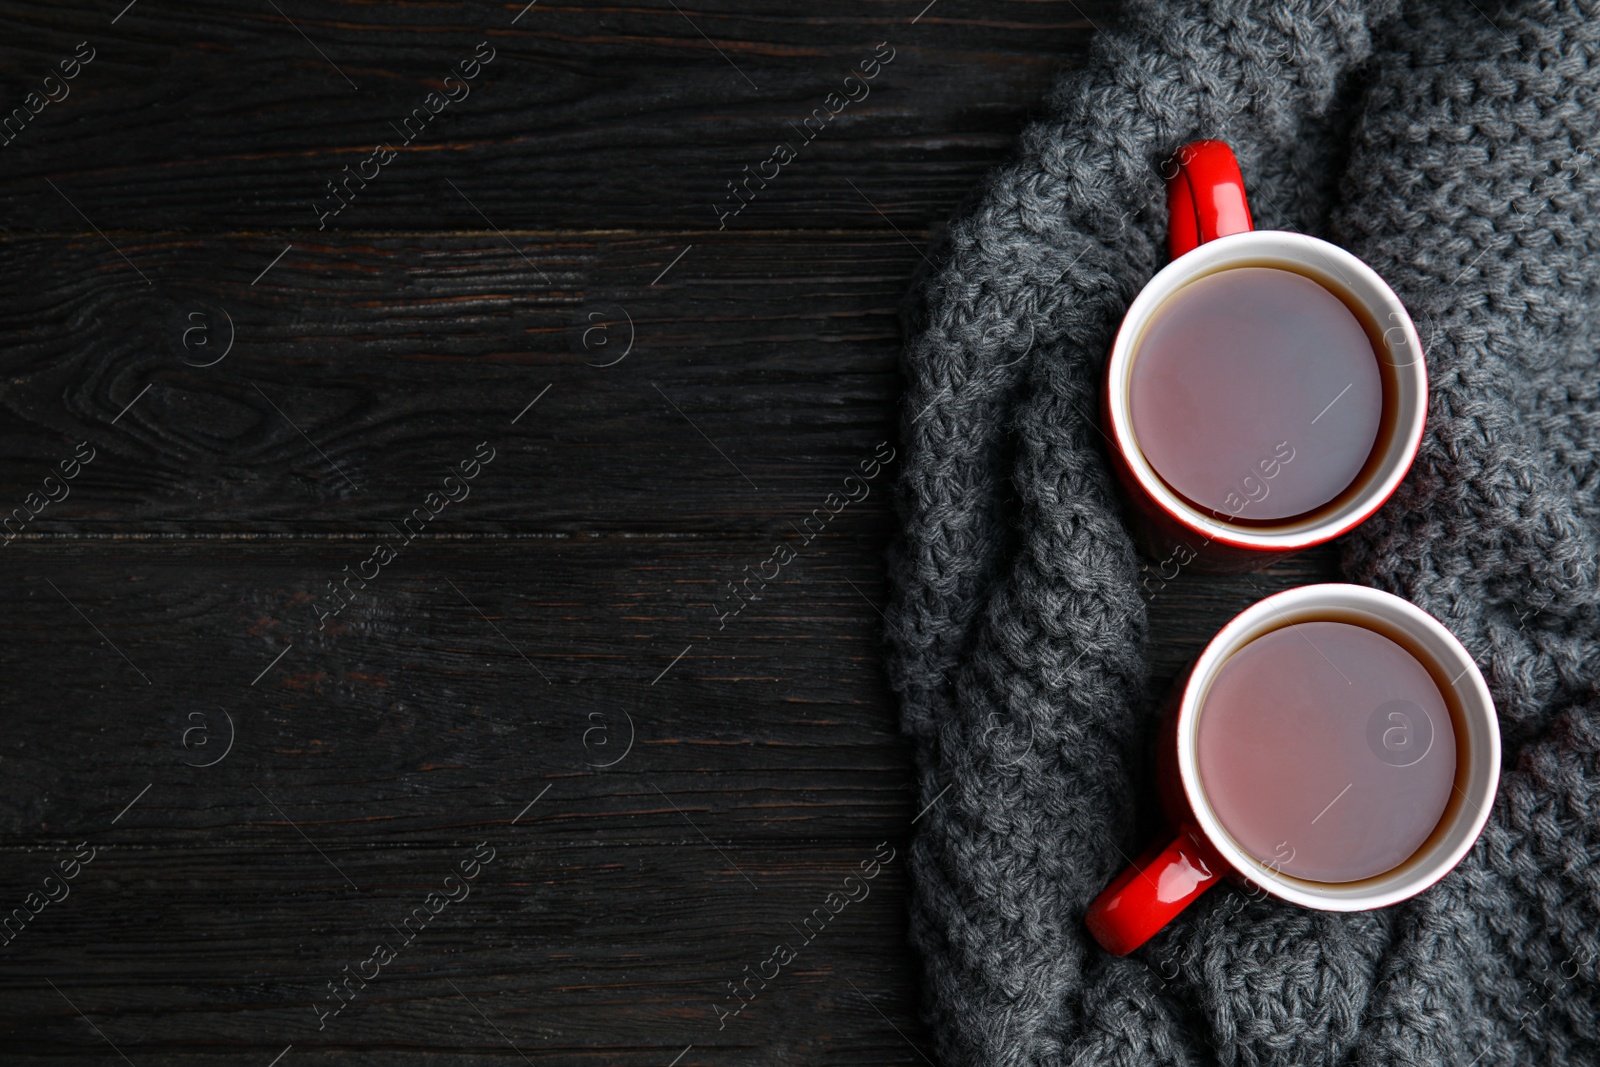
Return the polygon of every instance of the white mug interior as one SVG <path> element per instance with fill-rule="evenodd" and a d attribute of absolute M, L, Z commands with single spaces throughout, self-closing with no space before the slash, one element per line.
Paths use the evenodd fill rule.
<path fill-rule="evenodd" d="M 1235 618 L 1214 637 L 1199 657 L 1181 697 L 1176 726 L 1178 768 L 1182 786 L 1202 832 L 1221 856 L 1239 873 L 1271 895 L 1310 908 L 1333 911 L 1357 911 L 1385 906 L 1407 899 L 1441 879 L 1470 850 L 1486 822 L 1496 794 L 1501 755 L 1497 715 L 1488 688 L 1467 650 L 1439 621 L 1407 601 L 1370 587 L 1332 583 L 1299 587 L 1262 599 Z M 1246 643 L 1285 624 L 1331 618 L 1368 623 L 1378 631 L 1400 632 L 1413 652 L 1423 653 L 1440 688 L 1450 678 L 1452 714 L 1458 752 L 1455 787 L 1436 830 L 1412 857 L 1383 874 L 1352 882 L 1320 882 L 1291 876 L 1270 868 L 1239 847 L 1222 825 L 1206 797 L 1197 766 L 1196 743 L 1198 720 L 1207 690 L 1223 662 Z"/>
<path fill-rule="evenodd" d="M 1255 230 L 1212 239 L 1172 261 L 1150 280 L 1131 304 L 1115 337 L 1108 365 L 1109 408 L 1114 442 L 1143 490 L 1169 512 L 1209 541 L 1267 550 L 1294 550 L 1317 544 L 1348 531 L 1379 508 L 1404 477 L 1420 443 L 1428 403 L 1424 351 L 1412 319 L 1396 295 L 1377 273 L 1350 252 L 1314 237 L 1285 231 Z M 1331 506 L 1279 523 L 1246 525 L 1221 519 L 1178 496 L 1156 473 L 1138 446 L 1129 407 L 1131 366 L 1141 338 L 1154 313 L 1184 285 L 1222 270 L 1246 266 L 1277 266 L 1310 277 L 1363 309 L 1371 330 L 1380 331 L 1385 371 L 1386 430 L 1374 447 L 1375 455 L 1354 486 Z"/>

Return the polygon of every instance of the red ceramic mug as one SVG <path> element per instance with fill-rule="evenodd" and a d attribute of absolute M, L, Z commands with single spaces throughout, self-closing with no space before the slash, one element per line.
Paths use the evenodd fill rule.
<path fill-rule="evenodd" d="M 1169 188 L 1169 263 L 1146 284 L 1125 313 L 1106 364 L 1101 416 L 1113 468 L 1122 489 L 1134 539 L 1148 556 L 1211 571 L 1243 571 L 1261 568 L 1285 553 L 1301 550 L 1344 534 L 1375 512 L 1399 485 L 1417 452 L 1426 415 L 1427 383 L 1422 346 L 1411 318 L 1394 292 L 1370 266 L 1336 245 L 1296 232 L 1253 229 L 1239 166 L 1227 144 L 1211 140 L 1189 143 L 1174 156 Z M 1181 497 L 1161 478 L 1140 450 L 1130 409 L 1130 375 L 1142 335 L 1157 311 L 1184 286 L 1220 271 L 1241 267 L 1275 266 L 1311 278 L 1338 297 L 1357 315 L 1377 350 L 1383 382 L 1384 417 L 1368 461 L 1349 488 L 1327 505 L 1306 514 L 1270 523 L 1236 521 L 1243 509 L 1207 510 Z M 1245 477 L 1239 500 L 1244 507 L 1255 492 L 1266 493 L 1278 463 L 1270 456 L 1262 458 L 1262 471 Z"/>
<path fill-rule="evenodd" d="M 1496 793 L 1501 757 L 1497 715 L 1485 682 L 1468 652 L 1440 622 L 1408 601 L 1368 587 L 1343 584 L 1302 586 L 1264 599 L 1239 614 L 1212 639 L 1174 691 L 1166 707 L 1157 749 L 1157 783 L 1169 830 L 1102 892 L 1086 913 L 1085 924 L 1102 947 L 1119 957 L 1139 947 L 1209 888 L 1225 878 L 1301 906 L 1331 911 L 1355 911 L 1387 906 L 1415 895 L 1445 876 L 1471 848 L 1485 824 Z M 1207 690 L 1225 661 L 1251 641 L 1290 624 L 1332 619 L 1363 625 L 1403 644 L 1428 670 L 1449 709 L 1456 756 L 1454 787 L 1442 816 L 1423 845 L 1397 866 L 1376 876 L 1348 882 L 1324 882 L 1288 875 L 1280 864 L 1263 862 L 1235 841 L 1216 814 L 1200 774 L 1196 738 Z"/>

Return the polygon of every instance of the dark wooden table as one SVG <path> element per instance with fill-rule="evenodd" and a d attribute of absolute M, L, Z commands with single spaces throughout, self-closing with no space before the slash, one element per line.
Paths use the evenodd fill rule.
<path fill-rule="evenodd" d="M 719 620 L 723 593 L 895 433 L 899 302 L 930 235 L 986 169 L 1000 162 L 1057 73 L 1079 62 L 1111 3 L 644 4 L 75 1 L 3 5 L 0 465 L 0 666 L 5 682 L 0 821 L 0 1045 L 7 1063 L 258 1064 L 922 1064 L 916 963 L 905 944 L 903 851 L 915 809 L 909 758 L 879 663 L 891 465 L 745 611 Z M 1158 687 L 1222 621 L 1266 591 L 1330 573 L 1326 552 L 1246 580 L 1185 576 L 1153 602 Z M 813 912 L 874 854 L 883 861 L 869 891 L 817 932 Z M 731 994 L 782 942 L 800 950 L 747 1004 Z M 733 194 L 787 140 L 795 157 Z M 878 59 L 867 93 L 847 75 Z"/>

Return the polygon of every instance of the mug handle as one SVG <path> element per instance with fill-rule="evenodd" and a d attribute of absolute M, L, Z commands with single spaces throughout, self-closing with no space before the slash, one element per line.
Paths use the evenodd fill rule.
<path fill-rule="evenodd" d="M 1196 827 L 1182 826 L 1164 848 L 1159 841 L 1112 881 L 1090 906 L 1084 921 L 1097 942 L 1110 954 L 1123 957 L 1143 944 L 1220 879 L 1221 863 L 1214 858 L 1208 858 L 1210 852 Z"/>
<path fill-rule="evenodd" d="M 1230 146 L 1219 140 L 1198 140 L 1185 145 L 1174 156 L 1175 170 L 1168 184 L 1169 216 L 1168 244 L 1170 257 L 1175 259 L 1203 243 L 1230 234 L 1252 231 L 1253 227 L 1240 168 Z"/>

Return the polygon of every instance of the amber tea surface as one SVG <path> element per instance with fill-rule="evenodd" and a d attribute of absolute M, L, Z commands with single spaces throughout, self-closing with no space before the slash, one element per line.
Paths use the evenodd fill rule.
<path fill-rule="evenodd" d="M 1129 406 L 1137 446 L 1163 481 L 1193 505 L 1226 521 L 1271 521 L 1306 515 L 1332 502 L 1355 481 L 1372 452 L 1382 421 L 1384 391 L 1378 356 L 1366 329 L 1342 299 L 1314 280 L 1286 269 L 1238 266 L 1199 278 L 1174 293 L 1152 316 L 1137 344 L 1131 367 Z"/>
<path fill-rule="evenodd" d="M 1346 622 L 1314 621 L 1290 624 L 1251 641 L 1223 662 L 1203 698 L 1196 724 L 1196 753 L 1203 790 L 1222 826 L 1240 847 L 1274 871 L 1323 882 L 1349 882 L 1381 874 L 1403 863 L 1423 845 L 1438 824 L 1450 798 L 1457 766 L 1456 738 L 1447 703 L 1429 671 L 1408 650 L 1381 633 Z"/>

